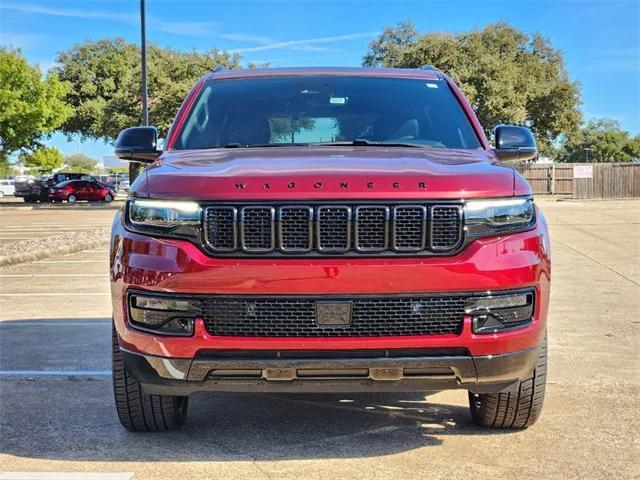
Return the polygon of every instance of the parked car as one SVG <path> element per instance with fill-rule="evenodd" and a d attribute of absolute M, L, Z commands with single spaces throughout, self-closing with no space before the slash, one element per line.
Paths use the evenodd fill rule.
<path fill-rule="evenodd" d="M 3 179 L 5 180 L 0 180 L 0 198 L 7 196 L 13 196 L 15 192 L 15 181 L 10 179 Z"/>
<path fill-rule="evenodd" d="M 23 198 L 26 203 L 45 202 L 49 200 L 49 193 L 51 188 L 60 183 L 70 180 L 79 180 L 96 181 L 93 177 L 83 173 L 63 172 L 59 172 L 54 174 L 41 176 L 36 178 L 26 178 L 15 182 L 15 196 Z"/>
<path fill-rule="evenodd" d="M 130 187 L 130 180 L 127 178 L 123 179 L 119 182 L 119 190 L 128 191 Z"/>
<path fill-rule="evenodd" d="M 49 200 L 54 202 L 59 201 L 65 201 L 72 203 L 83 200 L 90 201 L 98 201 L 111 202 L 115 197 L 115 192 L 108 186 L 95 181 L 85 180 L 70 180 L 58 184 L 50 188 L 49 193 Z"/>
<path fill-rule="evenodd" d="M 201 77 L 180 108 L 163 152 L 157 149 L 157 130 L 151 126 L 125 129 L 116 140 L 117 157 L 151 164 L 132 185 L 126 207 L 116 214 L 112 230 L 110 271 L 113 312 L 113 381 L 117 413 L 123 425 L 134 432 L 178 428 L 186 419 L 189 394 L 201 391 L 270 392 L 347 392 L 468 390 L 471 418 L 480 426 L 499 428 L 525 428 L 536 422 L 542 409 L 546 377 L 546 327 L 550 282 L 550 242 L 544 215 L 535 205 L 529 184 L 506 162 L 535 158 L 537 146 L 528 128 L 497 125 L 493 149 L 467 100 L 448 76 L 434 69 L 282 69 L 219 71 Z"/>

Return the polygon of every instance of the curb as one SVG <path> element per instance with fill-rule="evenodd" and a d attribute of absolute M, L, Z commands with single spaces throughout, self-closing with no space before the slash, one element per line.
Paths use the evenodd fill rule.
<path fill-rule="evenodd" d="M 82 240 L 77 242 L 72 245 L 62 245 L 62 246 L 25 252 L 3 257 L 0 257 L 0 267 L 5 267 L 23 263 L 27 263 L 78 252 L 89 249 L 93 249 L 97 247 L 108 245 L 109 241 L 108 237 L 97 240 L 96 239 L 88 240 Z"/>
<path fill-rule="evenodd" d="M 48 203 L 40 204 L 24 204 L 24 203 L 0 201 L 0 210 L 18 209 L 21 210 L 59 210 L 66 209 L 89 210 L 119 210 L 124 203 L 124 200 L 115 200 L 108 204 L 91 203 L 85 204 L 76 204 L 60 203 L 52 204 Z"/>

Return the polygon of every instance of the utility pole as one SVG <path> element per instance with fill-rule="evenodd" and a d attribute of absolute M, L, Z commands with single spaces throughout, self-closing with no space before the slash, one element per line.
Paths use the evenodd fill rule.
<path fill-rule="evenodd" d="M 140 0 L 141 31 L 141 60 L 142 106 L 142 126 L 148 126 L 148 111 L 147 78 L 146 44 L 146 23 L 145 0 Z"/>
<path fill-rule="evenodd" d="M 146 15 L 145 0 L 140 0 L 140 19 L 141 25 L 140 29 L 141 33 L 141 87 L 142 109 L 142 126 L 148 126 L 148 106 L 147 83 L 146 41 Z M 140 169 L 140 164 L 136 162 L 129 162 L 129 170 L 130 182 L 134 181 L 138 174 Z"/>

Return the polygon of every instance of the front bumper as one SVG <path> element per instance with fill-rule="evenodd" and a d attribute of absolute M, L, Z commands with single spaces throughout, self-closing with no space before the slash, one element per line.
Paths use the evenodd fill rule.
<path fill-rule="evenodd" d="M 277 354 L 269 358 L 256 352 L 238 352 L 234 355 L 219 356 L 214 352 L 201 354 L 192 359 L 178 359 L 145 355 L 124 350 L 122 352 L 127 369 L 142 385 L 143 390 L 150 394 L 185 396 L 199 391 L 266 392 L 345 392 L 432 391 L 448 389 L 464 389 L 477 393 L 493 393 L 509 390 L 533 371 L 538 355 L 538 347 L 521 351 L 498 355 L 473 356 L 457 351 L 398 352 L 400 356 L 379 355 L 373 354 L 368 358 L 350 358 L 348 354 L 327 356 L 325 352 L 315 352 L 301 358 L 279 358 Z"/>
<path fill-rule="evenodd" d="M 545 334 L 550 282 L 550 258 L 548 234 L 544 216 L 538 211 L 535 229 L 515 234 L 475 240 L 456 256 L 431 258 L 321 258 L 317 259 L 281 258 L 216 258 L 208 256 L 189 241 L 154 238 L 125 231 L 120 214 L 115 217 L 111 246 L 111 286 L 114 320 L 121 346 L 132 352 L 175 359 L 194 359 L 202 350 L 339 350 L 423 348 L 465 348 L 473 356 L 497 355 L 531 349 L 541 344 Z M 465 318 L 461 333 L 453 335 L 391 336 L 387 337 L 287 338 L 210 335 L 198 320 L 193 337 L 165 337 L 135 330 L 128 324 L 126 312 L 127 294 L 131 289 L 167 294 L 258 295 L 358 295 L 421 294 L 455 292 L 495 292 L 532 287 L 536 290 L 536 304 L 533 322 L 526 327 L 498 334 L 476 335 L 472 331 L 470 318 Z"/>

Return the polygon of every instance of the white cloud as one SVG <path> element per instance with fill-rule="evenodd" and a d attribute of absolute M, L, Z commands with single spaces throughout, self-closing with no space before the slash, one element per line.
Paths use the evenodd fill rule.
<path fill-rule="evenodd" d="M 359 32 L 340 35 L 297 40 L 280 41 L 268 36 L 264 36 L 245 33 L 216 33 L 216 22 L 185 22 L 169 21 L 149 16 L 148 23 L 150 29 L 183 36 L 208 38 L 217 36 L 222 39 L 234 42 L 254 44 L 250 46 L 230 49 L 230 51 L 240 53 L 256 52 L 272 50 L 289 50 L 307 52 L 335 52 L 340 50 L 325 47 L 324 44 L 336 43 L 374 37 L 379 32 Z M 137 11 L 125 13 L 83 9 L 61 8 L 47 5 L 10 2 L 2 1 L 0 5 L 0 9 L 51 16 L 100 20 L 123 23 L 136 27 L 139 25 L 139 15 Z"/>
<path fill-rule="evenodd" d="M 270 37 L 243 33 L 231 33 L 229 34 L 222 34 L 218 36 L 223 39 L 235 42 L 260 44 L 256 47 L 245 47 L 237 49 L 230 49 L 233 51 L 261 51 L 254 48 L 259 48 L 265 50 L 271 49 L 271 45 L 281 44 L 281 42 Z M 300 45 L 292 45 L 287 49 L 299 51 L 324 52 L 330 50 L 324 47 L 320 47 L 309 44 L 302 44 Z"/>
<path fill-rule="evenodd" d="M 60 8 L 34 4 L 13 3 L 9 2 L 1 2 L 0 9 L 10 10 L 20 12 L 62 17 L 90 19 L 97 19 L 110 21 L 124 23 L 134 26 L 138 26 L 140 22 L 138 11 L 127 13 L 117 13 L 97 10 L 79 9 Z M 167 33 L 193 37 L 208 37 L 213 36 L 213 31 L 216 25 L 214 22 L 176 22 L 163 20 L 152 16 L 148 16 L 148 23 L 149 27 Z"/>
<path fill-rule="evenodd" d="M 320 37 L 300 40 L 280 41 L 273 40 L 266 37 L 262 37 L 263 42 L 256 42 L 261 44 L 257 46 L 237 48 L 231 50 L 238 53 L 255 52 L 268 50 L 285 49 L 315 51 L 321 51 L 326 50 L 322 47 L 318 47 L 318 44 L 334 43 L 373 37 L 378 34 L 376 32 L 359 32 L 334 36 Z M 239 36 L 243 34 L 233 34 Z"/>

